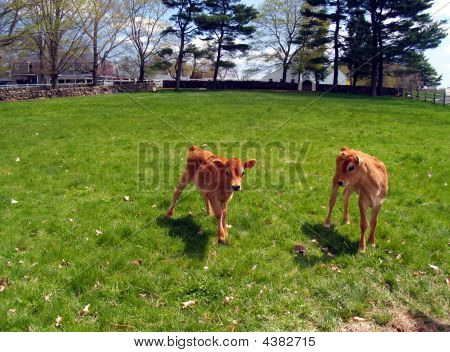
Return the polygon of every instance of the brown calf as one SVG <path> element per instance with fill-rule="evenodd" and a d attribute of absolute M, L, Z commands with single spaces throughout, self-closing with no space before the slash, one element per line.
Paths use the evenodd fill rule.
<path fill-rule="evenodd" d="M 359 203 L 361 236 L 359 244 L 359 251 L 364 252 L 366 247 L 365 232 L 368 226 L 366 212 L 368 207 L 372 208 L 370 223 L 370 232 L 369 241 L 374 248 L 376 244 L 375 235 L 375 231 L 378 215 L 388 190 L 388 175 L 385 165 L 375 157 L 347 147 L 343 147 L 336 160 L 336 172 L 333 180 L 333 184 L 329 204 L 329 212 L 325 222 L 326 227 L 331 227 L 331 215 L 337 196 L 339 186 L 345 187 L 343 192 L 344 214 L 344 221 L 350 224 L 348 211 L 349 199 L 352 192 L 357 192 L 359 195 Z"/>
<path fill-rule="evenodd" d="M 172 202 L 167 212 L 167 217 L 172 217 L 175 205 L 181 193 L 189 182 L 194 182 L 204 199 L 206 207 L 207 215 L 211 215 L 211 207 L 218 222 L 218 239 L 219 243 L 225 243 L 228 232 L 226 223 L 227 207 L 229 201 L 232 197 L 234 191 L 239 191 L 241 188 L 242 179 L 244 175 L 244 169 L 250 169 L 256 164 L 256 160 L 252 159 L 244 163 L 239 159 L 235 158 L 229 159 L 214 155 L 210 151 L 204 150 L 193 145 L 189 150 L 186 168 L 180 179 L 174 193 Z"/>

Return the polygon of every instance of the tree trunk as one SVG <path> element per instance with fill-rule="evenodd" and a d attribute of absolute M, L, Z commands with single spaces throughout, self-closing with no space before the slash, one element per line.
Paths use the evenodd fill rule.
<path fill-rule="evenodd" d="M 92 82 L 93 86 L 97 86 L 98 84 L 98 69 L 99 65 L 98 60 L 99 55 L 98 50 L 98 23 L 96 22 L 94 23 L 93 44 L 93 59 L 92 78 Z"/>
<path fill-rule="evenodd" d="M 356 87 L 356 85 L 358 77 L 357 73 L 354 73 L 353 78 L 352 86 L 355 87 Z"/>
<path fill-rule="evenodd" d="M 287 74 L 288 68 L 289 70 L 289 66 L 286 62 L 286 59 L 284 63 L 283 61 L 283 66 L 282 79 L 282 83 L 286 83 Z"/>
<path fill-rule="evenodd" d="M 193 60 L 192 71 L 190 77 L 191 80 L 192 78 L 193 80 L 194 76 L 196 70 L 197 58 L 195 54 L 194 53 Z"/>
<path fill-rule="evenodd" d="M 52 73 L 50 74 L 51 80 L 51 85 L 52 89 L 56 89 L 58 81 L 58 76 L 60 75 L 56 73 Z"/>
<path fill-rule="evenodd" d="M 176 91 L 180 91 L 180 84 L 182 69 L 183 58 L 184 54 L 185 37 L 185 33 L 183 29 L 180 34 L 181 37 L 180 48 L 177 60 L 176 80 Z"/>
<path fill-rule="evenodd" d="M 39 52 L 39 83 L 42 84 L 44 83 L 45 79 L 44 68 L 45 70 L 44 61 L 44 55 L 43 50 L 40 49 Z"/>
<path fill-rule="evenodd" d="M 216 89 L 217 87 L 217 80 L 219 69 L 220 68 L 219 64 L 221 57 L 221 53 L 222 45 L 221 41 L 219 41 L 218 46 L 217 56 L 215 64 L 213 80 L 213 89 Z"/>
<path fill-rule="evenodd" d="M 49 48 L 51 61 L 50 64 L 50 71 L 51 85 L 53 89 L 55 89 L 58 83 L 59 70 L 58 69 L 59 60 L 58 55 L 58 48 L 57 44 L 52 44 L 54 45 L 50 45 L 50 50 Z"/>
<path fill-rule="evenodd" d="M 377 46 L 378 42 L 377 39 L 378 29 L 376 15 L 376 8 L 377 4 L 376 0 L 371 0 L 371 8 L 370 12 L 371 20 L 372 44 L 372 50 L 371 71 L 371 96 L 374 97 L 377 95 L 377 78 L 378 50 Z"/>
<path fill-rule="evenodd" d="M 339 0 L 337 1 L 336 16 L 336 21 L 334 35 L 334 65 L 333 84 L 334 88 L 332 90 L 337 91 L 338 80 L 339 66 L 338 68 L 339 62 L 339 37 L 340 25 L 341 5 Z"/>
<path fill-rule="evenodd" d="M 216 89 L 217 85 L 217 78 L 220 66 L 219 65 L 221 57 L 222 45 L 223 38 L 224 34 L 224 31 L 222 27 L 220 36 L 218 40 L 218 44 L 217 55 L 214 72 L 213 83 L 213 89 Z"/>
<path fill-rule="evenodd" d="M 383 90 L 383 84 L 384 64 L 384 60 L 383 45 L 381 35 L 381 33 L 379 33 L 378 38 L 378 48 L 380 52 L 378 56 L 378 80 L 377 95 L 381 97 Z"/>
<path fill-rule="evenodd" d="M 139 77 L 138 81 L 141 82 L 145 81 L 144 80 L 145 72 L 145 58 L 143 54 L 140 55 L 139 72 Z"/>

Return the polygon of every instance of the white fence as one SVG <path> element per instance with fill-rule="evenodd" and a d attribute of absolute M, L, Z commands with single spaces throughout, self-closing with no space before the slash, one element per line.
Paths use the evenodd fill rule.
<path fill-rule="evenodd" d="M 405 91 L 405 98 L 428 102 L 432 103 L 447 106 L 445 105 L 450 105 L 450 88 L 438 91 L 421 90 L 409 91 Z"/>

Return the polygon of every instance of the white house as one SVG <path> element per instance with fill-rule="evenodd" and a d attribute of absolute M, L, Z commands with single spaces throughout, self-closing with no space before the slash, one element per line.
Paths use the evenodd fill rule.
<path fill-rule="evenodd" d="M 298 83 L 298 90 L 312 91 L 316 91 L 316 81 L 313 72 L 305 72 L 301 74 L 294 72 L 290 69 L 288 69 L 286 77 L 286 83 Z M 268 81 L 279 82 L 282 80 L 283 72 L 282 68 L 281 68 L 273 72 L 262 77 L 262 81 Z M 347 75 L 339 69 L 338 72 L 338 79 L 339 85 L 348 85 L 347 79 Z M 331 71 L 324 80 L 319 80 L 319 84 L 333 84 L 333 79 L 334 75 L 332 71 Z"/>

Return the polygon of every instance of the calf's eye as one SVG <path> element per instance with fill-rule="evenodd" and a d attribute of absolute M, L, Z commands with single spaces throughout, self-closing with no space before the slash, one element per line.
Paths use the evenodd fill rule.
<path fill-rule="evenodd" d="M 351 165 L 348 170 L 349 171 L 354 171 L 355 170 L 355 166 Z"/>

